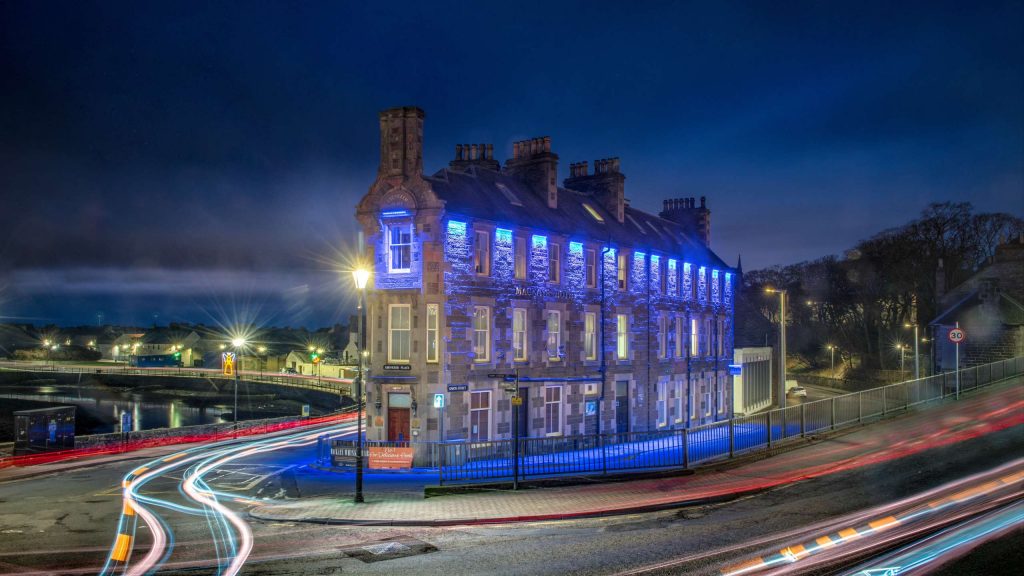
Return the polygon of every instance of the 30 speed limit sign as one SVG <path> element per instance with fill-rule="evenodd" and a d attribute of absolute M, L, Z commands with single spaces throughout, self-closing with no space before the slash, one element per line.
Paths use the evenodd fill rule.
<path fill-rule="evenodd" d="M 953 328 L 948 332 L 948 336 L 949 340 L 953 343 L 958 344 L 964 341 L 966 336 L 964 330 L 958 327 L 957 328 Z"/>

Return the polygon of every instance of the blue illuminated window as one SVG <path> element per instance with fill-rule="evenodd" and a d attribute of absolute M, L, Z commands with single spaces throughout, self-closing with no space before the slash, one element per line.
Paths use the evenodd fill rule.
<path fill-rule="evenodd" d="M 411 267 L 411 250 L 412 246 L 411 237 L 411 224 L 405 223 L 403 224 L 392 224 L 387 226 L 386 234 L 386 238 L 388 258 L 388 271 L 392 273 L 405 273 L 410 271 Z"/>

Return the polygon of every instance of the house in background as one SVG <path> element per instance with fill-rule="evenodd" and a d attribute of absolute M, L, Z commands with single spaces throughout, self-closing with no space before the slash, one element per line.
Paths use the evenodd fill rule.
<path fill-rule="evenodd" d="M 948 332 L 959 322 L 967 337 L 960 347 L 960 366 L 966 367 L 1024 355 L 1024 233 L 1015 239 L 999 245 L 991 261 L 965 282 L 940 296 L 938 309 L 942 312 L 930 322 L 932 342 L 933 367 L 936 373 L 955 369 L 955 345 L 948 340 Z"/>

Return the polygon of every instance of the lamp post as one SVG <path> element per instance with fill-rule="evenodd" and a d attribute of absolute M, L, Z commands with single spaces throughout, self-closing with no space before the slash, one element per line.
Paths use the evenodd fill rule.
<path fill-rule="evenodd" d="M 780 300 L 780 379 L 779 408 L 785 408 L 786 404 L 786 302 L 787 290 L 783 289 L 766 288 L 766 292 L 770 294 L 780 294 Z"/>
<path fill-rule="evenodd" d="M 244 338 L 235 338 L 231 341 L 235 352 L 235 367 L 234 406 L 233 410 L 234 432 L 234 437 L 237 438 L 238 426 L 238 390 L 241 365 L 241 351 L 246 342 Z"/>
<path fill-rule="evenodd" d="M 260 357 L 260 380 L 263 381 L 263 374 L 267 358 L 266 354 L 267 350 L 266 346 L 259 346 L 258 350 Z"/>
<path fill-rule="evenodd" d="M 914 367 L 915 369 L 914 374 L 915 380 L 920 378 L 919 363 L 919 344 L 920 340 L 918 327 L 916 323 L 912 325 L 908 323 L 903 325 L 906 328 L 913 328 L 914 332 Z"/>
<path fill-rule="evenodd" d="M 358 366 L 356 385 L 357 407 L 357 439 L 356 462 L 356 481 L 354 503 L 364 503 L 363 490 L 363 430 L 362 426 L 363 412 L 363 380 L 364 360 L 363 355 L 364 333 L 364 322 L 366 286 L 370 276 L 370 271 L 362 267 L 353 271 L 354 284 L 359 291 L 357 344 Z"/>
<path fill-rule="evenodd" d="M 831 364 L 831 374 L 833 379 L 835 379 L 835 366 L 834 361 L 835 345 L 829 345 L 826 347 L 830 350 Z"/>
<path fill-rule="evenodd" d="M 905 355 L 906 345 L 901 343 L 897 344 L 897 348 L 900 352 L 900 372 L 902 373 L 904 370 L 904 359 Z"/>

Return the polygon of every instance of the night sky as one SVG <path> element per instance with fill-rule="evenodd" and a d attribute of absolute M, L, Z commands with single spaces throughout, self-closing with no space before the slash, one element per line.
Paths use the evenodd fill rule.
<path fill-rule="evenodd" d="M 377 111 L 410 104 L 425 109 L 426 172 L 445 167 L 456 143 L 493 143 L 501 161 L 511 155 L 512 141 L 549 134 L 564 179 L 571 162 L 619 155 L 632 205 L 655 212 L 666 197 L 707 196 L 712 213 L 712 248 L 730 264 L 741 253 L 746 270 L 840 253 L 862 238 L 915 217 L 930 201 L 970 201 L 980 210 L 1024 215 L 1024 9 L 1021 2 L 937 3 L 865 2 L 757 3 L 579 2 L 328 2 L 0 2 L 0 320 L 66 324 L 106 322 L 142 324 L 186 321 L 320 326 L 346 320 L 354 303 L 335 268 L 354 242 L 354 206 L 375 177 L 378 150 Z"/>

